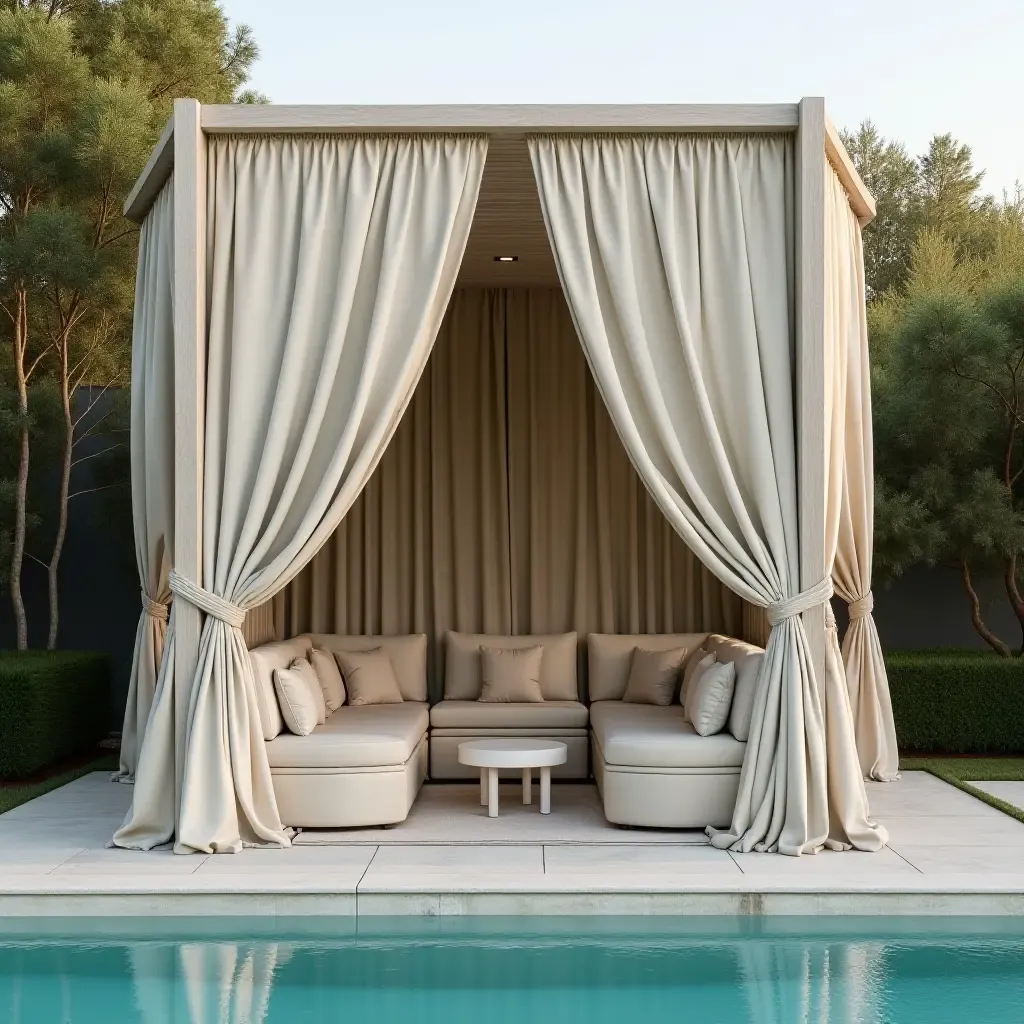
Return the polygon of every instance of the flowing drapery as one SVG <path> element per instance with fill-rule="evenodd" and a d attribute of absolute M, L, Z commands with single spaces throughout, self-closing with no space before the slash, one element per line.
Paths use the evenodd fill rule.
<path fill-rule="evenodd" d="M 332 538 L 280 596 L 281 633 L 290 637 L 304 631 L 375 634 L 424 632 L 433 645 L 428 671 L 432 698 L 439 701 L 443 690 L 443 634 L 447 629 L 481 633 L 695 632 L 710 630 L 735 635 L 741 628 L 742 602 L 702 565 L 664 518 L 633 469 L 594 386 L 562 292 L 557 288 L 456 290 L 418 389 L 377 471 Z"/>
<path fill-rule="evenodd" d="M 158 194 L 141 228 L 133 320 L 130 439 L 131 483 L 135 548 L 143 608 L 138 624 L 121 739 L 118 781 L 133 782 L 164 652 L 170 597 L 168 577 L 172 562 L 174 505 L 174 351 L 173 296 L 174 210 L 172 177 Z"/>
<path fill-rule="evenodd" d="M 208 336 L 203 511 L 203 581 L 192 581 L 172 571 L 169 582 L 176 601 L 188 601 L 206 612 L 184 741 L 184 771 L 177 815 L 155 821 L 147 808 L 137 806 L 114 840 L 118 845 L 148 848 L 174 837 L 176 851 L 234 852 L 247 842 L 289 844 L 276 807 L 242 625 L 246 610 L 264 604 L 302 569 L 336 528 L 372 474 L 406 408 L 430 352 L 460 265 L 477 198 L 487 145 L 481 137 L 226 136 L 208 143 Z"/>
<path fill-rule="evenodd" d="M 602 396 L 635 467 L 670 522 L 703 562 L 741 598 L 767 609 L 772 628 L 762 666 L 732 826 L 711 836 L 715 846 L 798 855 L 845 842 L 851 830 L 862 849 L 879 849 L 886 836 L 866 823 L 832 837 L 829 812 L 847 820 L 851 809 L 830 807 L 829 778 L 860 770 L 842 748 L 828 748 L 824 712 L 800 612 L 826 602 L 832 591 L 830 579 L 800 592 L 793 381 L 793 141 L 780 136 L 688 136 L 537 137 L 530 140 L 531 154 L 556 263 L 578 332 Z"/>
<path fill-rule="evenodd" d="M 833 579 L 838 596 L 848 604 L 850 617 L 841 653 L 852 712 L 858 756 L 864 778 L 891 782 L 898 774 L 898 749 L 888 681 L 878 632 L 872 615 L 873 601 L 871 589 L 873 550 L 873 447 L 868 337 L 861 229 L 837 175 L 829 166 L 826 171 L 826 330 L 835 341 L 832 346 L 844 356 L 830 376 L 836 390 L 836 418 L 844 426 L 835 456 L 842 470 L 833 475 L 829 496 L 839 512 L 832 535 L 834 557 Z"/>

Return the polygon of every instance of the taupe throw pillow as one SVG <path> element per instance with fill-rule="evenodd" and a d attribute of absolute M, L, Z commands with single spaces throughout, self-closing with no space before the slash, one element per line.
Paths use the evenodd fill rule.
<path fill-rule="evenodd" d="M 623 702 L 667 706 L 671 704 L 675 695 L 680 667 L 687 653 L 685 648 L 676 648 L 663 651 L 652 650 L 637 646 L 633 651 L 630 671 L 625 692 L 622 698 Z"/>
<path fill-rule="evenodd" d="M 289 731 L 300 736 L 309 735 L 317 726 L 325 721 L 325 708 L 319 681 L 309 662 L 304 659 L 294 659 L 287 669 L 276 669 L 273 674 L 274 684 L 282 717 Z"/>
<path fill-rule="evenodd" d="M 710 736 L 719 733 L 724 727 L 728 719 L 733 697 L 736 673 L 734 664 L 730 662 L 717 662 L 703 670 L 693 684 L 691 711 L 691 721 L 695 731 L 702 736 Z"/>
<path fill-rule="evenodd" d="M 386 651 L 378 647 L 368 651 L 335 651 L 335 657 L 344 677 L 349 706 L 398 703 L 404 702 L 391 660 Z"/>
<path fill-rule="evenodd" d="M 346 699 L 346 694 L 344 682 L 340 669 L 333 655 L 329 652 L 313 648 L 310 657 L 310 661 L 318 677 L 323 694 L 327 712 L 332 713 L 344 704 Z"/>
<path fill-rule="evenodd" d="M 481 665 L 482 687 L 479 702 L 518 703 L 523 702 L 536 703 L 544 700 L 540 685 L 540 674 L 543 646 L 509 649 L 481 647 Z"/>

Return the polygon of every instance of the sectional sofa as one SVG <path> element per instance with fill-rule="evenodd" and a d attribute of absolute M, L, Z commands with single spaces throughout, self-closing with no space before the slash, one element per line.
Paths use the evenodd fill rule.
<path fill-rule="evenodd" d="M 762 649 L 719 634 L 589 634 L 586 647 L 589 705 L 583 701 L 577 673 L 578 634 L 501 636 L 449 632 L 445 637 L 444 699 L 430 708 L 427 697 L 427 641 L 425 636 L 351 636 L 308 634 L 255 648 L 250 654 L 273 783 L 283 823 L 298 827 L 347 827 L 394 824 L 405 819 L 427 774 L 436 779 L 472 778 L 476 770 L 457 763 L 458 744 L 467 740 L 495 736 L 544 736 L 565 741 L 569 758 L 557 773 L 561 778 L 595 778 L 609 822 L 624 826 L 690 828 L 730 824 L 749 728 Z M 306 737 L 288 733 L 275 693 L 274 672 L 310 655 L 313 647 L 332 652 L 383 649 L 391 659 L 403 702 L 339 708 Z M 714 735 L 700 736 L 686 719 L 678 697 L 668 706 L 623 702 L 634 648 L 650 650 L 687 649 L 679 679 L 692 659 L 714 653 L 717 661 L 735 664 L 735 684 L 726 727 Z M 534 703 L 481 703 L 480 647 L 507 648 L 543 647 L 539 682 L 544 701 Z"/>

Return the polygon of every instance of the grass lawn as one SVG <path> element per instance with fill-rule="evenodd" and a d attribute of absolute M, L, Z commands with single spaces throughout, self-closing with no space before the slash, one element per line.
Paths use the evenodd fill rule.
<path fill-rule="evenodd" d="M 26 782 L 0 782 L 0 814 L 28 801 L 69 783 L 86 774 L 96 771 L 116 771 L 120 760 L 115 752 L 100 756 L 91 761 L 58 771 L 51 776 Z"/>
<path fill-rule="evenodd" d="M 932 774 L 1022 822 L 1024 818 L 1023 810 L 971 785 L 975 781 L 1024 781 L 1024 758 L 998 757 L 919 758 L 907 757 L 900 760 L 900 770 L 924 770 Z"/>

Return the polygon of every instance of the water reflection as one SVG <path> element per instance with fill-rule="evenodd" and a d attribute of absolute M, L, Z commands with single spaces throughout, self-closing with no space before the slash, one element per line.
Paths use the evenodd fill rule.
<path fill-rule="evenodd" d="M 557 920 L 532 926 L 468 921 L 425 924 L 411 933 L 408 922 L 356 932 L 354 922 L 323 922 L 286 929 L 180 926 L 176 938 L 119 933 L 115 923 L 76 936 L 23 934 L 0 939 L 0 1021 L 11 1024 L 138 1022 L 142 1024 L 289 1024 L 331 1021 L 416 1024 L 513 1024 L 556 1021 L 560 1024 L 658 1024 L 662 1021 L 769 1024 L 879 1024 L 895 1020 L 911 1024 L 973 1019 L 981 1005 L 989 1022 L 1024 1020 L 1024 928 L 974 924 L 962 929 L 925 923 L 915 931 L 904 921 L 896 935 L 866 934 L 859 923 L 826 933 L 820 922 L 679 922 L 674 928 L 654 917 L 631 923 Z"/>

